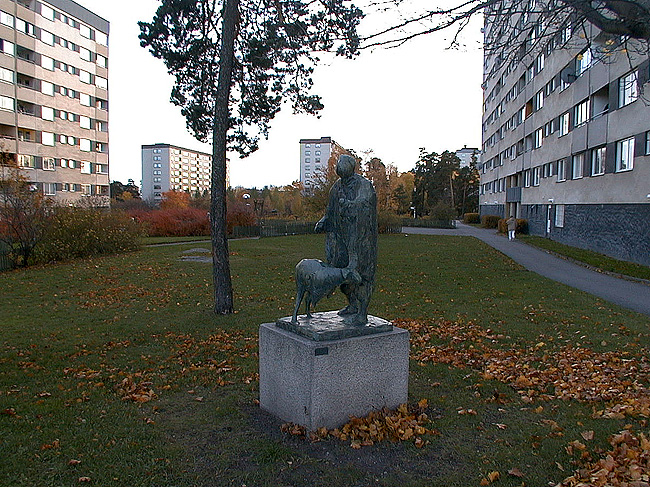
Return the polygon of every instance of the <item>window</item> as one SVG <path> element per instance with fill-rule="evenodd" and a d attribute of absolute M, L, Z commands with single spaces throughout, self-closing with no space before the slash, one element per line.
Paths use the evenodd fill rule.
<path fill-rule="evenodd" d="M 13 15 L 8 14 L 3 11 L 0 11 L 0 23 L 9 26 L 9 27 L 14 28 L 14 19 Z"/>
<path fill-rule="evenodd" d="M 41 16 L 42 16 L 48 20 L 53 21 L 54 21 L 54 10 L 52 9 L 48 6 L 42 3 L 41 4 Z"/>
<path fill-rule="evenodd" d="M 153 175 L 162 175 L 162 171 L 160 170 L 153 170 Z"/>
<path fill-rule="evenodd" d="M 51 33 L 45 30 L 41 30 L 40 35 L 41 41 L 51 46 L 54 46 L 55 40 L 54 35 Z"/>
<path fill-rule="evenodd" d="M 565 205 L 556 205 L 555 208 L 555 226 L 560 228 L 564 227 L 564 225 Z"/>
<path fill-rule="evenodd" d="M 34 168 L 35 166 L 35 157 L 32 155 L 18 155 L 18 163 L 19 167 L 28 168 Z"/>
<path fill-rule="evenodd" d="M 155 182 L 161 182 L 161 178 L 159 177 L 154 177 L 153 180 Z"/>
<path fill-rule="evenodd" d="M 80 167 L 81 173 L 86 174 L 91 174 L 91 163 L 87 161 L 80 161 Z"/>
<path fill-rule="evenodd" d="M 538 148 L 542 146 L 543 136 L 543 128 L 538 128 L 534 133 L 534 148 Z"/>
<path fill-rule="evenodd" d="M 162 164 L 160 163 L 154 163 L 153 166 L 155 168 L 161 168 L 162 166 Z"/>
<path fill-rule="evenodd" d="M 3 39 L 0 39 L 0 51 L 7 55 L 14 56 L 15 54 L 15 45 L 12 43 Z"/>
<path fill-rule="evenodd" d="M 650 155 L 650 131 L 647 131 L 645 135 L 645 153 L 646 155 Z"/>
<path fill-rule="evenodd" d="M 50 96 L 54 96 L 55 91 L 55 87 L 52 83 L 45 81 L 41 81 L 41 91 L 42 93 Z"/>
<path fill-rule="evenodd" d="M 565 135 L 569 133 L 570 125 L 570 116 L 569 112 L 565 112 L 567 113 L 562 114 L 559 119 L 559 136 L 561 136 Z"/>
<path fill-rule="evenodd" d="M 619 172 L 631 170 L 633 169 L 634 157 L 634 137 L 633 137 L 617 142 L 616 165 L 616 171 Z"/>
<path fill-rule="evenodd" d="M 585 100 L 577 105 L 576 104 L 575 111 L 575 121 L 574 125 L 577 127 L 585 123 L 589 120 L 589 100 Z"/>
<path fill-rule="evenodd" d="M 84 83 L 89 84 L 91 83 L 91 75 L 89 72 L 82 70 L 80 70 L 79 75 L 80 81 Z"/>
<path fill-rule="evenodd" d="M 605 170 L 606 147 L 605 146 L 593 149 L 592 153 L 591 168 L 591 175 L 595 176 L 604 174 Z"/>
<path fill-rule="evenodd" d="M 584 153 L 573 155 L 572 160 L 572 174 L 571 172 L 572 179 L 579 179 L 583 177 L 584 157 Z"/>
<path fill-rule="evenodd" d="M 536 93 L 535 97 L 534 108 L 536 111 L 541 109 L 544 105 L 544 92 L 545 91 L 541 90 Z"/>
<path fill-rule="evenodd" d="M 4 110 L 13 111 L 15 110 L 15 100 L 12 98 L 4 96 L 0 96 L 0 109 Z"/>
<path fill-rule="evenodd" d="M 80 139 L 80 150 L 86 152 L 91 152 L 92 148 L 91 141 L 88 139 Z"/>
<path fill-rule="evenodd" d="M 305 156 L 309 156 L 311 155 L 311 151 L 305 151 Z"/>
<path fill-rule="evenodd" d="M 108 166 L 105 164 L 95 164 L 95 167 L 96 173 L 101 174 L 106 174 L 108 171 Z"/>
<path fill-rule="evenodd" d="M 35 37 L 35 29 L 33 24 L 26 22 L 23 20 L 17 17 L 16 22 L 16 30 L 20 32 L 24 33 L 33 37 Z"/>
<path fill-rule="evenodd" d="M 92 193 L 92 186 L 89 184 L 81 184 L 81 191 L 82 195 L 86 196 L 90 196 Z"/>
<path fill-rule="evenodd" d="M 55 113 L 53 108 L 44 106 L 41 109 L 41 116 L 43 120 L 45 120 L 54 121 Z"/>
<path fill-rule="evenodd" d="M 55 137 L 53 133 L 47 132 L 42 132 L 41 135 L 41 142 L 43 145 L 54 146 L 55 144 Z"/>
<path fill-rule="evenodd" d="M 576 61 L 576 75 L 579 76 L 587 70 L 591 66 L 592 62 L 592 54 L 590 49 L 587 49 L 577 56 Z"/>
<path fill-rule="evenodd" d="M 82 24 L 80 24 L 80 28 L 79 26 L 81 36 L 87 38 L 87 39 L 91 39 L 92 38 L 91 29 L 88 27 Z"/>
<path fill-rule="evenodd" d="M 54 158 L 50 157 L 44 157 L 42 163 L 42 169 L 45 170 L 54 171 L 56 167 L 55 160 Z"/>
<path fill-rule="evenodd" d="M 529 169 L 524 171 L 524 187 L 530 187 L 531 183 L 531 172 Z"/>
<path fill-rule="evenodd" d="M 320 150 L 316 150 L 315 153 L 316 156 L 320 156 L 321 155 L 321 151 Z"/>
<path fill-rule="evenodd" d="M 67 144 L 68 143 L 68 139 L 66 135 L 62 135 L 62 134 L 58 136 L 59 143 L 63 144 Z"/>
<path fill-rule="evenodd" d="M 539 186 L 540 184 L 540 167 L 538 166 L 534 168 L 533 169 L 532 185 L 534 186 Z"/>
<path fill-rule="evenodd" d="M 622 107 L 631 103 L 638 98 L 638 87 L 637 83 L 638 75 L 636 71 L 634 71 L 620 78 L 619 83 L 619 107 Z"/>
<path fill-rule="evenodd" d="M 562 182 L 566 180 L 566 159 L 560 159 L 557 164 L 557 182 Z"/>
<path fill-rule="evenodd" d="M 68 167 L 68 161 L 65 159 L 60 159 L 60 167 L 64 168 Z"/>
<path fill-rule="evenodd" d="M 88 106 L 88 107 L 92 106 L 91 99 L 90 95 L 84 93 L 80 93 L 80 104 L 84 106 Z"/>
<path fill-rule="evenodd" d="M 96 64 L 101 67 L 106 68 L 108 67 L 108 63 L 107 58 L 101 55 L 97 54 L 96 57 Z"/>
<path fill-rule="evenodd" d="M 54 196 L 56 193 L 56 183 L 43 183 L 43 191 L 44 195 L 49 196 Z"/>
<path fill-rule="evenodd" d="M 54 71 L 55 67 L 55 64 L 53 59 L 47 56 L 41 55 L 41 66 L 46 69 L 52 71 Z"/>
<path fill-rule="evenodd" d="M 11 70 L 4 68 L 0 67 L 0 81 L 4 81 L 9 83 L 13 83 L 14 81 L 14 72 Z"/>
<path fill-rule="evenodd" d="M 90 63 L 91 59 L 91 51 L 85 48 L 80 46 L 80 56 L 82 60 L 89 61 Z"/>
<path fill-rule="evenodd" d="M 108 88 L 108 80 L 105 78 L 99 76 L 95 76 L 95 86 L 102 89 L 107 90 Z"/>
<path fill-rule="evenodd" d="M 95 31 L 95 39 L 98 44 L 100 44 L 104 46 L 108 46 L 108 35 L 103 33 L 99 31 Z"/>
<path fill-rule="evenodd" d="M 80 116 L 80 127 L 83 128 L 87 129 L 91 129 L 91 119 L 88 117 L 84 116 Z"/>
<path fill-rule="evenodd" d="M 79 163 L 73 160 L 68 160 L 68 167 L 72 169 L 74 169 L 79 167 Z"/>

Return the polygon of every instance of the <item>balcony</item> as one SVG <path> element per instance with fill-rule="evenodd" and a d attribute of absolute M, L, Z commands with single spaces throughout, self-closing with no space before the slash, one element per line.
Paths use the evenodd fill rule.
<path fill-rule="evenodd" d="M 521 202 L 521 190 L 522 190 L 521 186 L 516 187 L 506 188 L 506 202 L 509 203 L 517 203 Z"/>

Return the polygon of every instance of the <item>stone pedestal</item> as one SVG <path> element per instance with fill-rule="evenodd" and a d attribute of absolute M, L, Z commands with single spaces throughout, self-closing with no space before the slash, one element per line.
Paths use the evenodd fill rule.
<path fill-rule="evenodd" d="M 394 327 L 389 331 L 333 340 L 315 340 L 281 328 L 273 322 L 260 325 L 259 348 L 260 392 L 260 404 L 262 408 L 285 421 L 302 425 L 311 431 L 321 427 L 332 429 L 346 423 L 351 415 L 364 416 L 370 412 L 384 407 L 393 408 L 408 401 L 409 335 L 406 330 Z"/>

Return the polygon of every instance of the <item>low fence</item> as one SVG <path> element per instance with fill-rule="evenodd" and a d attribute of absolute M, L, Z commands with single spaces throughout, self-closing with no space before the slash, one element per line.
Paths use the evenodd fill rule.
<path fill-rule="evenodd" d="M 450 229 L 456 228 L 456 220 L 446 220 L 424 219 L 402 219 L 402 226 L 405 227 L 433 228 Z"/>
<path fill-rule="evenodd" d="M 258 237 L 262 238 L 267 237 L 294 235 L 301 235 L 314 233 L 314 228 L 317 222 L 303 222 L 276 220 L 266 220 L 257 225 L 251 226 L 237 226 L 233 227 L 232 232 L 227 236 L 230 238 L 253 238 Z"/>
<path fill-rule="evenodd" d="M 7 270 L 13 269 L 13 262 L 10 256 L 10 249 L 8 245 L 4 242 L 0 242 L 0 272 Z"/>

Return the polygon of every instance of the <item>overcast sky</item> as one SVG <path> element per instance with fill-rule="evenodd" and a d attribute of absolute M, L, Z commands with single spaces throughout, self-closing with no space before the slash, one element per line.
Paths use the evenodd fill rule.
<path fill-rule="evenodd" d="M 299 139 L 330 136 L 344 147 L 360 152 L 371 150 L 386 163 L 394 163 L 401 172 L 412 169 L 417 161 L 420 147 L 437 152 L 480 146 L 482 59 L 479 43 L 481 25 L 476 21 L 465 34 L 466 49 L 446 50 L 445 34 L 424 36 L 396 49 L 381 49 L 364 53 L 355 60 L 336 59 L 331 63 L 316 67 L 314 91 L 322 96 L 325 107 L 320 117 L 293 115 L 289 106 L 280 113 L 272 123 L 269 139 L 260 143 L 260 150 L 247 158 L 231 157 L 230 173 L 232 186 L 258 187 L 288 184 L 299 178 Z M 110 152 L 110 179 L 125 182 L 130 178 L 139 184 L 141 177 L 140 149 L 142 144 L 168 143 L 196 150 L 211 152 L 210 146 L 198 142 L 188 133 L 179 109 L 168 102 L 174 79 L 167 74 L 163 63 L 139 46 L 137 20 L 151 21 L 159 3 L 155 0 L 75 0 L 80 4 L 109 21 L 111 25 L 109 54 Z"/>

